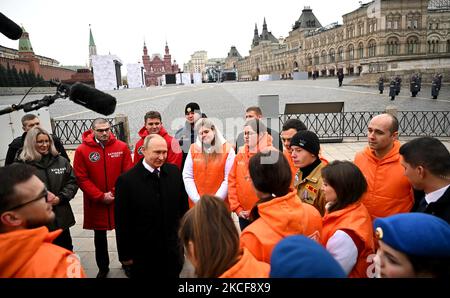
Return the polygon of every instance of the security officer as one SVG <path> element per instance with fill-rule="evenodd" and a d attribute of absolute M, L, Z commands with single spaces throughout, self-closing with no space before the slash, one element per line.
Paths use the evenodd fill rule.
<path fill-rule="evenodd" d="M 397 75 L 395 78 L 395 89 L 396 95 L 400 95 L 399 94 L 401 90 L 401 85 L 402 81 L 401 77 Z"/>
<path fill-rule="evenodd" d="M 416 97 L 420 89 L 419 80 L 419 78 L 417 74 L 413 74 L 410 81 L 410 89 L 412 96 L 412 97 Z"/>
<path fill-rule="evenodd" d="M 396 82 L 395 78 L 392 77 L 390 82 L 389 89 L 389 96 L 391 97 L 391 101 L 395 100 L 396 92 Z"/>
<path fill-rule="evenodd" d="M 431 91 L 433 99 L 437 99 L 437 98 L 439 95 L 439 93 L 441 86 L 442 75 L 438 74 L 436 74 L 433 78 L 432 83 L 432 87 Z"/>
<path fill-rule="evenodd" d="M 384 78 L 382 77 L 380 77 L 378 81 L 378 89 L 380 92 L 380 94 L 383 94 L 384 88 Z"/>

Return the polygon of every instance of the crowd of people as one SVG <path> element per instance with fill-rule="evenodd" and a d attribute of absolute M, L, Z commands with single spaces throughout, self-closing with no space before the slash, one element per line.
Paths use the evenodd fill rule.
<path fill-rule="evenodd" d="M 147 112 L 132 155 L 126 143 L 117 139 L 111 131 L 111 124 L 104 118 L 95 119 L 90 129 L 82 134 L 83 142 L 75 151 L 73 167 L 59 139 L 40 127 L 38 117 L 28 114 L 22 118 L 24 134 L 10 143 L 6 166 L 0 169 L 0 277 L 86 277 L 80 259 L 74 254 L 70 229 L 76 222 L 70 203 L 79 189 L 83 192 L 83 228 L 94 231 L 95 256 L 99 278 L 108 277 L 109 263 L 107 232 L 115 229 L 119 259 L 127 277 L 178 277 L 186 261 L 191 263 L 196 277 L 208 278 L 323 277 L 343 278 L 402 277 L 450 277 L 450 153 L 440 140 L 430 137 L 420 137 L 401 145 L 398 139 L 399 121 L 392 114 L 383 114 L 373 117 L 368 124 L 368 146 L 351 161 L 327 161 L 321 153 L 320 138 L 299 120 L 291 119 L 284 123 L 280 133 L 265 125 L 260 107 L 249 107 L 245 114 L 246 121 L 236 142 L 227 141 L 214 121 L 202 113 L 198 104 L 192 101 L 185 108 L 186 123 L 171 137 L 164 127 L 161 114 L 155 110 Z M 239 225 L 233 221 L 232 213 L 238 217 Z"/>

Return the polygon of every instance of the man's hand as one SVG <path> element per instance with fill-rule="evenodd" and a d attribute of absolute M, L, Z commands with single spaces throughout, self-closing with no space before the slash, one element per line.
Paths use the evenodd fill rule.
<path fill-rule="evenodd" d="M 104 193 L 104 197 L 103 202 L 106 204 L 111 204 L 114 200 L 114 195 L 110 192 L 106 193 Z"/>
<path fill-rule="evenodd" d="M 58 205 L 60 202 L 61 201 L 60 198 L 51 192 L 50 191 L 46 191 L 48 192 L 47 202 L 51 204 L 53 206 Z"/>

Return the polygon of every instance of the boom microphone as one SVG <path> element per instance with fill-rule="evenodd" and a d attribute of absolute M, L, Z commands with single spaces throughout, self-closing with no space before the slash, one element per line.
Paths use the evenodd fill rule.
<path fill-rule="evenodd" d="M 116 99 L 112 96 L 97 89 L 91 87 L 85 84 L 77 82 L 70 87 L 69 98 L 72 101 L 85 107 L 98 113 L 102 114 L 106 116 L 114 113 L 116 105 Z"/>
<path fill-rule="evenodd" d="M 4 14 L 0 13 L 0 32 L 4 35 L 10 39 L 14 40 L 18 40 L 22 35 L 22 31 L 21 27 L 5 16 Z"/>

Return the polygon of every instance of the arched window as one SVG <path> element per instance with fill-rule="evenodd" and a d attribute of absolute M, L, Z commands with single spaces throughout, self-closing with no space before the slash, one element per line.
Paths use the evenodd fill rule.
<path fill-rule="evenodd" d="M 321 53 L 321 62 L 322 64 L 326 64 L 327 62 L 327 54 L 325 50 L 324 49 Z"/>
<path fill-rule="evenodd" d="M 360 59 L 364 58 L 364 46 L 362 42 L 360 42 L 358 46 L 358 58 Z"/>
<path fill-rule="evenodd" d="M 349 60 L 354 60 L 354 47 L 351 43 L 348 47 L 348 54 L 349 56 L 348 55 Z"/>
<path fill-rule="evenodd" d="M 391 56 L 400 54 L 399 53 L 399 42 L 398 38 L 394 37 L 392 37 L 388 39 L 387 44 L 387 54 Z"/>
<path fill-rule="evenodd" d="M 418 38 L 414 36 L 413 37 L 409 37 L 407 40 L 407 54 L 411 55 L 412 54 L 417 54 L 418 52 Z"/>
<path fill-rule="evenodd" d="M 376 42 L 375 40 L 371 40 L 370 42 L 369 40 L 368 49 L 368 56 L 371 57 L 375 57 L 376 55 Z"/>
<path fill-rule="evenodd" d="M 335 61 L 335 50 L 333 49 L 332 48 L 329 52 L 329 59 L 330 63 L 334 63 Z"/>
<path fill-rule="evenodd" d="M 429 40 L 428 43 L 428 53 L 439 53 L 439 40 L 435 39 L 433 40 Z"/>
<path fill-rule="evenodd" d="M 342 62 L 344 59 L 344 52 L 343 47 L 339 47 L 338 52 L 338 62 Z"/>
<path fill-rule="evenodd" d="M 450 40 L 447 40 L 447 51 L 446 49 L 447 53 L 450 53 Z"/>
<path fill-rule="evenodd" d="M 312 55 L 310 54 L 308 54 L 307 59 L 308 66 L 311 66 L 312 64 Z"/>
<path fill-rule="evenodd" d="M 314 65 L 318 65 L 319 63 L 319 55 L 317 51 L 314 55 Z"/>

